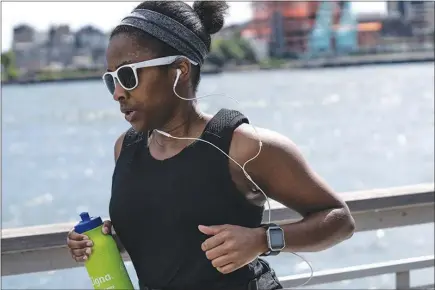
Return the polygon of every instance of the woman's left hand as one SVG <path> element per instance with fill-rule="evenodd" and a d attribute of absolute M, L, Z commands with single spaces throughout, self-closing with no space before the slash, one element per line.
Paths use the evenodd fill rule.
<path fill-rule="evenodd" d="M 212 236 L 202 243 L 201 247 L 212 264 L 218 271 L 224 274 L 230 273 L 248 264 L 260 255 L 268 250 L 267 246 L 266 233 L 264 228 L 248 228 L 232 225 L 226 225 L 204 226 L 200 225 L 198 228 L 203 233 L 207 235 Z"/>

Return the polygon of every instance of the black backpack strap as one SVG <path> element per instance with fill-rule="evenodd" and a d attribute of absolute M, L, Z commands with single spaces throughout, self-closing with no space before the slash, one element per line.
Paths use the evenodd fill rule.
<path fill-rule="evenodd" d="M 205 130 L 205 134 L 204 139 L 216 145 L 228 155 L 231 144 L 233 134 L 235 129 L 244 123 L 249 124 L 249 119 L 241 113 L 235 110 L 221 109 L 209 122 Z"/>

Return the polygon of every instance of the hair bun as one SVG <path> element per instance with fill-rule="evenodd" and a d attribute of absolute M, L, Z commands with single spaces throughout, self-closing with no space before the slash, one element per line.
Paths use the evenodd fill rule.
<path fill-rule="evenodd" d="M 226 1 L 195 1 L 193 4 L 193 9 L 198 15 L 208 34 L 214 34 L 221 30 L 224 24 L 224 18 L 226 14 L 229 7 Z"/>

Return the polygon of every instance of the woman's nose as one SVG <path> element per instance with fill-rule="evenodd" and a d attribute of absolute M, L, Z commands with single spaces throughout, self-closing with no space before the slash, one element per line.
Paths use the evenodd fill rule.
<path fill-rule="evenodd" d="M 115 89 L 113 95 L 113 99 L 116 101 L 120 101 L 121 99 L 125 99 L 125 91 L 123 87 L 116 81 L 115 84 Z"/>

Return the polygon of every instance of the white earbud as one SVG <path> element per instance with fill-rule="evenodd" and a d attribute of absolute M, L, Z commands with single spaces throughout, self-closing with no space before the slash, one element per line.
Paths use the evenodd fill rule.
<path fill-rule="evenodd" d="M 181 70 L 179 69 L 176 70 L 177 75 L 176 73 L 176 78 L 173 85 L 173 90 L 175 94 L 179 97 L 175 90 L 176 88 L 176 86 L 178 83 L 179 78 L 181 74 Z"/>

